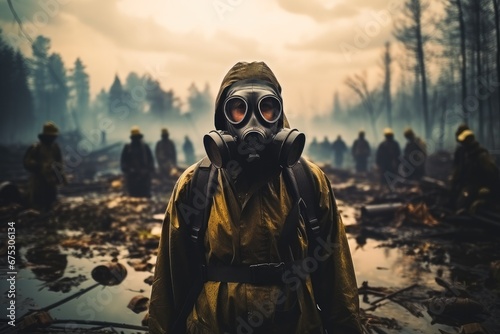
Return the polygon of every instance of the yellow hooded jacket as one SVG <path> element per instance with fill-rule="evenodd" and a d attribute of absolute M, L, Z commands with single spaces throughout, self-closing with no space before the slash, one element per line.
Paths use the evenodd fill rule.
<path fill-rule="evenodd" d="M 312 173 L 314 188 L 318 195 L 318 215 L 321 237 L 314 250 L 308 250 L 308 237 L 304 221 L 300 218 L 292 251 L 295 259 L 307 259 L 302 266 L 296 266 L 283 276 L 286 285 L 256 285 L 243 283 L 207 281 L 204 285 L 187 320 L 187 333 L 323 333 L 324 328 L 336 333 L 360 333 L 358 295 L 353 266 L 343 225 L 337 209 L 329 181 L 322 171 L 311 162 L 307 162 Z M 218 189 L 214 196 L 204 240 L 206 263 L 237 266 L 287 261 L 279 257 L 278 242 L 285 220 L 293 205 L 292 196 L 281 172 L 276 173 L 266 181 L 253 188 L 244 198 L 237 192 L 227 171 L 221 170 L 218 174 Z M 149 312 L 149 327 L 151 333 L 171 333 L 170 328 L 177 317 L 196 277 L 192 277 L 200 272 L 200 264 L 192 260 L 193 245 L 189 240 L 189 229 L 186 224 L 181 204 L 188 202 L 190 185 L 199 163 L 187 169 L 176 183 L 166 211 L 155 270 Z M 280 86 L 271 70 L 263 63 L 237 63 L 225 77 L 216 101 L 216 128 L 223 129 L 224 123 L 219 109 L 228 87 L 236 81 L 253 78 L 270 81 L 280 93 Z M 283 126 L 288 127 L 288 122 L 284 117 Z"/>

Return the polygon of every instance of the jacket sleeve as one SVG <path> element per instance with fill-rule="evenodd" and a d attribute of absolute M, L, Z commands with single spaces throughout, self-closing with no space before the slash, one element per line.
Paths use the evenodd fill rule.
<path fill-rule="evenodd" d="M 328 179 L 319 168 L 315 166 L 311 169 L 316 177 L 319 194 L 319 205 L 318 218 L 320 226 L 320 239 L 315 246 L 318 250 L 313 252 L 314 256 L 318 256 L 318 270 L 312 274 L 312 278 L 316 301 L 320 308 L 324 328 L 330 333 L 343 334 L 362 333 L 359 317 L 359 307 L 358 292 L 353 264 L 343 224 L 337 209 L 336 202 Z"/>
<path fill-rule="evenodd" d="M 167 333 L 179 315 L 189 292 L 195 280 L 197 268 L 190 257 L 190 245 L 186 231 L 185 218 L 189 216 L 194 209 L 186 202 L 188 185 L 193 173 L 193 168 L 188 168 L 176 183 L 168 204 L 163 223 L 155 269 L 149 308 L 149 329 L 151 334 Z"/>

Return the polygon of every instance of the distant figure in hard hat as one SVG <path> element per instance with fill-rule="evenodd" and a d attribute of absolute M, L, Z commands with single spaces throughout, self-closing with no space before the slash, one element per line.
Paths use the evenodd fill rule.
<path fill-rule="evenodd" d="M 401 176 L 409 180 L 420 180 L 425 174 L 425 166 L 427 157 L 427 153 L 426 144 L 422 139 L 416 136 L 414 132 L 410 127 L 404 130 L 404 135 L 407 140 L 403 155 L 404 159 L 404 163 L 400 171 L 400 174 L 403 173 Z"/>
<path fill-rule="evenodd" d="M 194 146 L 192 142 L 188 136 L 186 134 L 185 139 L 185 140 L 183 144 L 183 149 L 186 165 L 190 166 L 196 162 Z"/>
<path fill-rule="evenodd" d="M 394 131 L 390 128 L 385 128 L 384 133 L 385 139 L 379 146 L 376 153 L 376 163 L 379 170 L 380 176 L 380 180 L 382 185 L 388 185 L 392 179 L 396 178 L 398 172 L 399 160 L 401 153 L 400 147 L 398 142 L 394 138 Z"/>
<path fill-rule="evenodd" d="M 52 122 L 48 122 L 43 125 L 42 133 L 38 135 L 39 141 L 28 148 L 23 161 L 25 169 L 31 173 L 29 182 L 30 192 L 30 201 L 32 206 L 36 209 L 42 211 L 48 211 L 57 199 L 57 186 L 66 183 L 66 178 L 63 169 L 63 164 L 61 151 L 56 141 L 59 132 L 57 126 Z"/>
<path fill-rule="evenodd" d="M 154 162 L 151 150 L 147 144 L 142 141 L 143 136 L 137 126 L 131 128 L 130 142 L 124 146 L 121 156 L 121 168 L 125 176 L 125 181 L 129 195 L 133 197 L 151 197 L 151 179 L 154 172 Z"/>
<path fill-rule="evenodd" d="M 347 146 L 345 142 L 342 139 L 340 135 L 339 134 L 337 138 L 332 144 L 332 149 L 334 154 L 334 158 L 335 166 L 338 168 L 342 168 L 343 163 L 344 155 L 347 150 Z"/>
<path fill-rule="evenodd" d="M 488 151 L 479 144 L 475 138 L 474 133 L 469 129 L 465 129 L 456 137 L 463 150 L 463 154 L 461 163 L 455 166 L 451 178 L 452 195 L 455 199 L 456 209 L 462 209 L 469 210 L 478 205 L 478 202 L 487 202 L 498 198 L 500 193 L 500 175 L 499 170 Z"/>
<path fill-rule="evenodd" d="M 155 152 L 156 158 L 158 165 L 160 178 L 163 179 L 170 177 L 173 169 L 177 166 L 177 157 L 175 145 L 169 137 L 169 133 L 168 129 L 164 128 L 161 131 L 161 140 L 158 141 L 155 148 Z"/>
<path fill-rule="evenodd" d="M 368 159 L 371 153 L 371 149 L 369 144 L 365 137 L 365 133 L 362 129 L 358 134 L 358 138 L 354 142 L 352 146 L 352 156 L 355 161 L 356 171 L 359 172 L 366 172 L 367 170 Z"/>

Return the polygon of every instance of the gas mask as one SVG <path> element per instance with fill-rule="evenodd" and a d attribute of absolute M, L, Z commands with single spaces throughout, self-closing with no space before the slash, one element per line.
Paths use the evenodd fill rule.
<path fill-rule="evenodd" d="M 305 135 L 296 129 L 283 128 L 283 112 L 281 96 L 276 92 L 272 85 L 264 81 L 258 80 L 242 80 L 232 85 L 229 89 L 221 107 L 225 118 L 226 131 L 210 131 L 203 139 L 206 152 L 213 165 L 218 168 L 224 168 L 232 160 L 245 163 L 251 163 L 257 161 L 273 161 L 284 167 L 291 167 L 300 159 L 305 143 Z"/>

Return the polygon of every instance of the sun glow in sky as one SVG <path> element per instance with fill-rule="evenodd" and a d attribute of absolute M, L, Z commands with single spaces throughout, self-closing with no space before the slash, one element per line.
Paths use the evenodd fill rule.
<path fill-rule="evenodd" d="M 76 57 L 81 58 L 90 76 L 91 91 L 94 95 L 103 88 L 109 88 L 116 73 L 123 81 L 129 72 L 148 73 L 160 81 L 164 89 L 173 89 L 178 96 L 185 98 L 189 85 L 194 82 L 201 88 L 208 82 L 214 97 L 225 72 L 238 61 L 265 61 L 275 73 L 282 85 L 285 104 L 290 115 L 324 113 L 332 107 L 334 91 L 341 91 L 345 103 L 355 98 L 346 88 L 344 81 L 347 76 L 366 70 L 374 84 L 381 81 L 382 72 L 378 64 L 384 43 L 391 40 L 392 19 L 398 12 L 398 1 L 390 0 L 271 0 L 267 1 L 225 0 L 13 0 L 13 4 L 32 38 L 41 34 L 51 39 L 51 52 L 61 53 L 67 69 L 72 67 Z M 5 0 L 0 5 L 0 25 L 6 36 L 21 34 Z M 17 38 L 16 46 L 31 56 L 29 44 L 24 38 Z M 360 31 L 368 32 L 363 41 Z"/>

